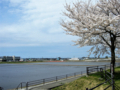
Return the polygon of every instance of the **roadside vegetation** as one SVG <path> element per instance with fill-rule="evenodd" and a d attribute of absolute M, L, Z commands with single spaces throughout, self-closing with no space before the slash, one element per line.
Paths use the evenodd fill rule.
<path fill-rule="evenodd" d="M 93 74 L 92 74 L 88 76 L 84 76 L 70 83 L 64 84 L 63 85 L 52 89 L 53 90 L 86 90 L 86 88 L 90 89 L 90 88 L 94 87 L 99 84 L 105 81 L 104 79 L 100 78 L 100 76 L 101 78 L 100 73 L 95 73 Z M 116 85 L 120 87 L 120 67 L 116 67 L 118 68 L 115 68 L 115 77 L 114 78 Z M 104 88 L 105 88 L 109 85 L 111 84 L 108 83 L 106 83 L 102 85 L 95 89 L 93 90 L 104 90 Z M 106 90 L 112 90 L 111 87 Z"/>

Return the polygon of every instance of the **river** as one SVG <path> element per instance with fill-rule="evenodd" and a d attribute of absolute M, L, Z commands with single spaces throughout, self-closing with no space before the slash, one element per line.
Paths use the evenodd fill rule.
<path fill-rule="evenodd" d="M 41 63 L 33 63 L 17 64 L 0 64 L 0 87 L 3 87 L 4 89 L 5 90 L 16 88 L 20 82 L 26 82 L 36 80 L 47 78 L 53 77 L 56 76 L 64 75 L 77 72 L 85 71 L 88 64 L 89 65 L 102 65 L 109 64 L 109 62 L 43 62 Z M 85 66 L 77 66 L 79 65 L 87 65 Z M 71 66 L 68 66 L 69 65 Z"/>

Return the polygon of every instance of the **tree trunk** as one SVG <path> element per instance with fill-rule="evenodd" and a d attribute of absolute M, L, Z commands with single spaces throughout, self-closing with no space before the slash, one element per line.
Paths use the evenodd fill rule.
<path fill-rule="evenodd" d="M 112 66 L 114 67 L 110 68 L 113 70 L 113 74 L 115 74 L 115 69 L 114 71 L 115 63 L 115 46 L 116 36 L 111 33 L 110 32 L 111 45 L 110 49 L 111 47 L 111 64 L 114 64 Z"/>
<path fill-rule="evenodd" d="M 113 70 L 113 74 L 115 74 L 115 69 L 114 71 L 115 65 L 115 48 L 113 46 L 111 49 L 111 64 L 113 64 L 113 67 L 111 69 Z"/>

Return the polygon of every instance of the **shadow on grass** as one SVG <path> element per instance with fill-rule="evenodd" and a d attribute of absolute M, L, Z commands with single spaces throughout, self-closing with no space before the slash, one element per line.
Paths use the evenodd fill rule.
<path fill-rule="evenodd" d="M 97 72 L 97 73 L 90 74 L 89 76 L 92 76 L 100 78 L 101 76 L 101 72 Z"/>
<path fill-rule="evenodd" d="M 120 71 L 117 71 L 116 73 L 115 71 L 114 80 L 120 80 Z"/>

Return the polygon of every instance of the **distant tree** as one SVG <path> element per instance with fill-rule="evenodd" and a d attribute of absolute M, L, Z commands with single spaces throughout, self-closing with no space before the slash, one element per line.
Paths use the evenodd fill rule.
<path fill-rule="evenodd" d="M 97 57 L 100 58 L 100 56 Z"/>
<path fill-rule="evenodd" d="M 91 55 L 91 52 L 93 52 L 93 54 L 98 55 L 111 54 L 111 64 L 113 64 L 113 68 L 114 68 L 115 62 L 115 51 L 119 49 L 120 47 L 120 0 L 99 0 L 97 3 L 93 4 L 89 0 L 88 2 L 78 1 L 76 3 L 70 4 L 66 4 L 65 7 L 66 11 L 62 13 L 68 18 L 62 20 L 61 23 L 62 26 L 66 32 L 66 33 L 71 35 L 80 37 L 77 41 L 73 41 L 77 44 L 74 45 L 79 45 L 80 47 L 87 46 L 91 46 L 93 47 L 89 50 Z"/>
<path fill-rule="evenodd" d="M 104 57 L 107 58 L 108 58 L 108 56 Z"/>

